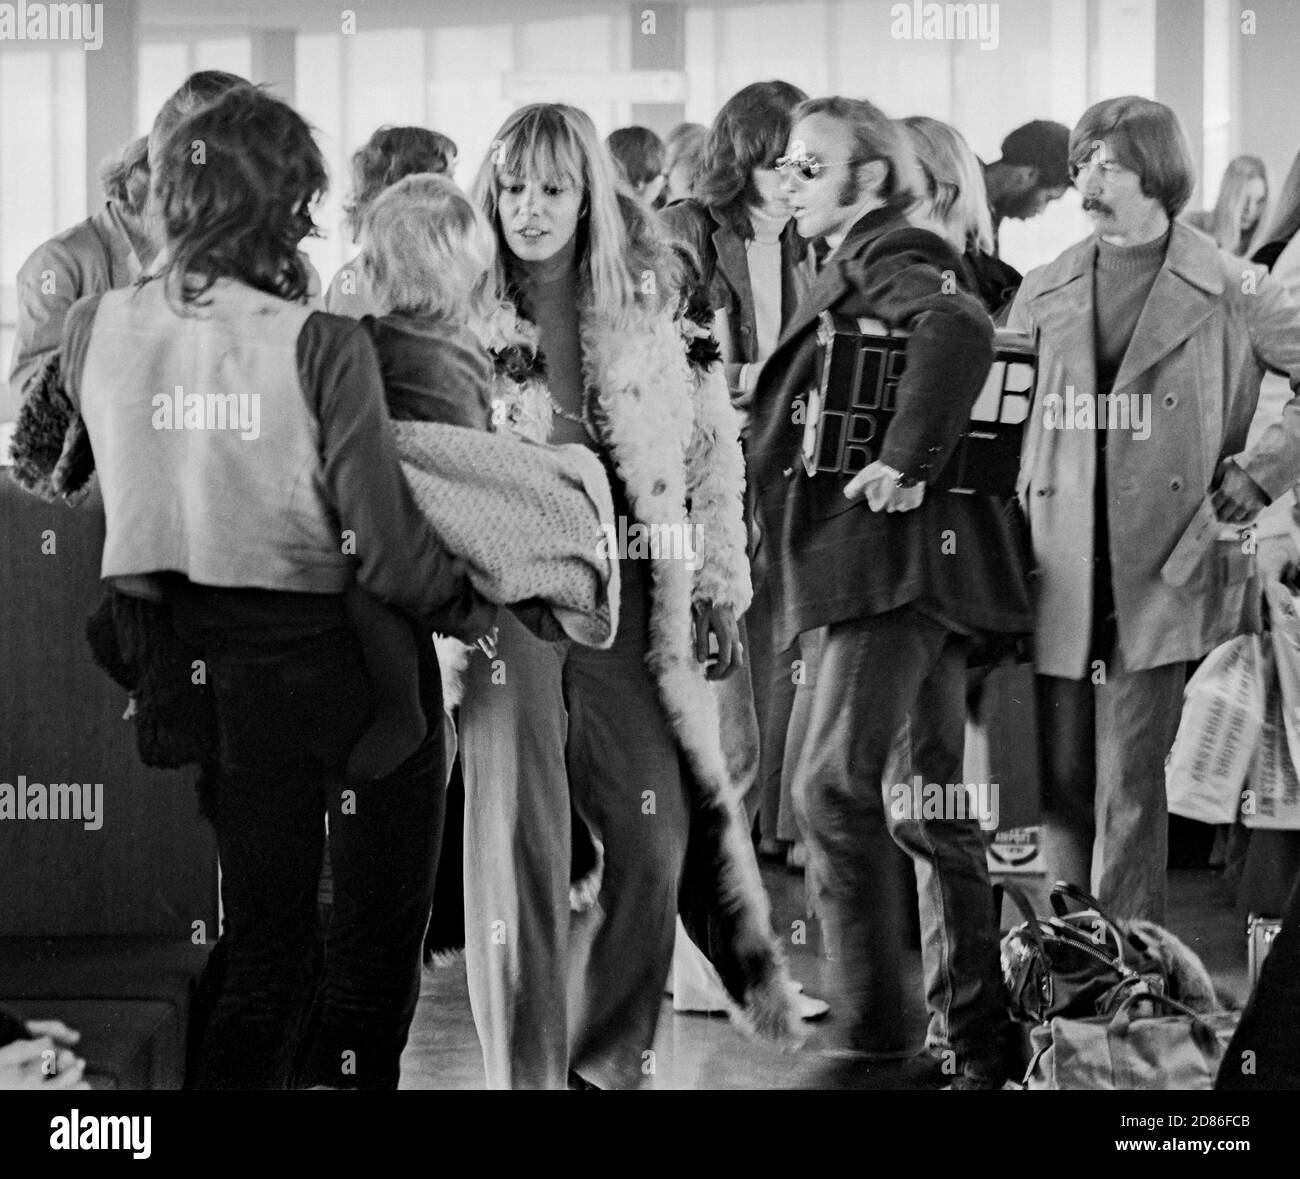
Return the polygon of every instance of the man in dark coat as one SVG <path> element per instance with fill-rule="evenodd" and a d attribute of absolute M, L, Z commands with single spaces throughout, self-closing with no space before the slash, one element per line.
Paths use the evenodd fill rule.
<path fill-rule="evenodd" d="M 779 165 L 800 234 L 825 237 L 832 252 L 758 378 L 749 482 L 768 549 L 779 643 L 815 627 L 828 629 L 798 781 L 809 824 L 810 871 L 838 975 L 845 1051 L 869 1057 L 906 1056 L 900 957 L 905 901 L 889 864 L 891 836 L 914 860 L 921 901 L 930 1049 L 946 1061 L 957 1088 L 997 1088 L 1004 1079 L 1000 1043 L 1006 1027 L 995 928 L 976 797 L 996 803 L 996 788 L 962 789 L 965 655 L 974 635 L 1027 632 L 1031 626 L 1027 587 L 1008 575 L 1013 540 L 989 498 L 928 489 L 950 457 L 992 365 L 992 324 L 977 299 L 960 288 L 961 261 L 938 235 L 910 227 L 902 215 L 914 199 L 914 165 L 898 129 L 868 102 L 832 97 L 797 107 L 788 152 Z M 818 381 L 817 316 L 823 312 L 871 318 L 910 333 L 894 418 L 877 458 L 854 476 L 808 473 L 800 456 L 808 396 Z M 899 757 L 911 782 L 884 779 L 896 737 Z"/>

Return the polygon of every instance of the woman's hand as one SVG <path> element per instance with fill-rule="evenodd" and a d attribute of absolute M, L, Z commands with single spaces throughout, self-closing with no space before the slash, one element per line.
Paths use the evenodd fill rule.
<path fill-rule="evenodd" d="M 710 680 L 723 680 L 743 665 L 743 650 L 733 609 L 729 606 L 696 603 L 693 607 L 693 620 L 696 660 L 707 666 L 706 677 Z M 716 657 L 710 662 L 711 639 L 716 648 Z"/>

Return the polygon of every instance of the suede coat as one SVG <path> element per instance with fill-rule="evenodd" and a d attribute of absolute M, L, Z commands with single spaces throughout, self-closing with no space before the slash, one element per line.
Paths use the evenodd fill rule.
<path fill-rule="evenodd" d="M 1270 499 L 1284 493 L 1300 473 L 1300 298 L 1258 267 L 1219 250 L 1211 238 L 1175 222 L 1167 250 L 1112 388 L 1112 396 L 1145 412 L 1146 430 L 1110 429 L 1106 459 L 1110 551 L 1119 641 L 1128 671 L 1198 659 L 1248 625 L 1247 603 L 1258 598 L 1253 559 L 1238 540 L 1212 542 L 1185 584 L 1169 584 L 1160 572 L 1209 488 L 1221 459 L 1232 455 Z M 1019 490 L 1028 515 L 1038 571 L 1036 658 L 1039 673 L 1077 679 L 1089 674 L 1096 431 L 1059 427 L 1064 420 L 1044 400 L 1051 395 L 1077 406 L 1096 397 L 1094 275 L 1097 244 L 1093 236 L 1027 276 L 1010 311 L 1009 327 L 1038 335 L 1038 386 L 1025 433 Z M 1266 369 L 1285 375 L 1293 396 L 1248 451 L 1246 441 Z"/>

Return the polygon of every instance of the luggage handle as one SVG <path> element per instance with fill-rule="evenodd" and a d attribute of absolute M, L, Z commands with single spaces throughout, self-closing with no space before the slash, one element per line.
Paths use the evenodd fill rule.
<path fill-rule="evenodd" d="M 1120 964 L 1127 967 L 1124 945 L 1124 938 L 1116 920 L 1103 908 L 1098 900 L 1081 887 L 1071 882 L 1059 880 L 1053 885 L 1050 895 L 1050 903 L 1058 919 L 1065 921 L 1072 917 L 1081 916 L 1078 912 L 1072 913 L 1066 908 L 1065 897 L 1074 900 L 1096 915 L 1109 935 L 1114 939 Z"/>
<path fill-rule="evenodd" d="M 1198 1013 L 1182 1002 L 1162 993 L 1147 993 L 1139 991 L 1130 991 L 1117 1008 L 1110 1021 L 1110 1030 L 1120 1036 L 1126 1036 L 1133 1020 L 1130 1008 L 1139 1001 L 1148 1000 L 1154 1003 L 1161 1003 L 1190 1018 L 1192 1034 L 1206 1051 L 1212 1051 L 1217 1043 L 1217 1036 L 1212 1026 Z"/>
<path fill-rule="evenodd" d="M 1084 948 L 1097 951 L 1098 947 L 1094 940 L 1064 920 L 1040 917 L 1033 910 L 1026 895 L 1020 887 L 1009 882 L 1004 882 L 993 886 L 996 910 L 1000 915 L 1001 899 L 1004 894 L 1011 899 L 1024 919 L 1023 923 L 1030 938 L 1043 956 L 1045 962 L 1050 961 L 1043 933 L 1044 926 L 1056 937 L 1065 942 L 1072 942 Z M 1121 952 L 1119 967 L 1126 969 Z"/>

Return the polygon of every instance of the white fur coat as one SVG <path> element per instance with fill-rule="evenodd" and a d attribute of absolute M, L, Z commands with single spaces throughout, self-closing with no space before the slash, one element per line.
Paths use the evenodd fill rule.
<path fill-rule="evenodd" d="M 709 332 L 666 312 L 645 312 L 630 329 L 589 308 L 580 318 L 584 381 L 593 394 L 593 413 L 627 493 L 631 514 L 640 525 L 686 527 L 694 541 L 695 560 L 669 555 L 651 557 L 652 585 L 648 663 L 672 731 L 689 767 L 693 814 L 681 908 L 689 931 L 718 968 L 733 1004 L 732 1019 L 744 1029 L 789 1045 L 803 1038 L 783 952 L 772 931 L 770 910 L 738 795 L 730 781 L 721 744 L 716 698 L 694 653 L 693 604 L 730 606 L 739 618 L 752 598 L 742 512 L 744 473 L 737 416 L 730 403 L 720 363 L 693 364 L 688 351 L 693 340 Z M 493 422 L 544 442 L 549 435 L 552 412 L 542 376 L 520 367 L 518 358 L 536 347 L 533 326 L 520 319 L 503 343 L 516 349 L 514 374 L 507 376 L 498 356 Z"/>

